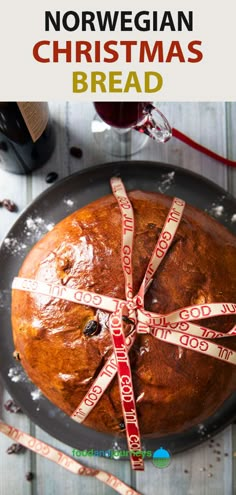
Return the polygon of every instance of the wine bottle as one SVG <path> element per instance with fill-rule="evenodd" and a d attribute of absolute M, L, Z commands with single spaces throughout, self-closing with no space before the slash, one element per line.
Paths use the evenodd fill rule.
<path fill-rule="evenodd" d="M 48 104 L 45 102 L 0 102 L 0 166 L 10 172 L 18 174 L 25 174 L 29 173 L 43 165 L 50 157 L 55 147 L 55 135 L 49 112 Z"/>

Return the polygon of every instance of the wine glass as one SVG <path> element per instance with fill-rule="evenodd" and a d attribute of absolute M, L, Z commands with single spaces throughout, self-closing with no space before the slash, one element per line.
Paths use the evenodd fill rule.
<path fill-rule="evenodd" d="M 95 139 L 100 146 L 109 153 L 115 156 L 129 156 L 139 151 L 146 143 L 150 137 L 156 141 L 163 143 L 169 140 L 172 134 L 170 125 L 165 117 L 156 107 L 152 102 L 93 102 L 97 113 L 93 118 L 91 129 Z"/>

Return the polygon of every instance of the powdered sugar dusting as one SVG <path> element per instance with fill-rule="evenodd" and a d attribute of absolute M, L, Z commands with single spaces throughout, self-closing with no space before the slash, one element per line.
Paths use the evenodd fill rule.
<path fill-rule="evenodd" d="M 162 193 L 164 193 L 174 184 L 175 176 L 175 171 L 172 171 L 161 175 L 161 179 L 162 179 L 158 186 L 158 191 Z"/>
<path fill-rule="evenodd" d="M 229 215 L 227 210 L 228 210 L 227 206 L 225 206 L 224 201 L 226 197 L 225 195 L 219 195 L 210 205 L 209 207 L 204 210 L 208 213 L 208 214 L 216 219 L 219 219 L 219 221 L 223 221 L 224 223 L 228 223 L 230 219 Z"/>
<path fill-rule="evenodd" d="M 63 203 L 70 208 L 73 207 L 74 203 L 74 201 L 69 198 L 64 198 Z"/>
<path fill-rule="evenodd" d="M 32 391 L 31 390 L 31 394 L 32 400 L 34 400 L 35 401 L 40 399 L 42 395 L 42 393 L 40 389 L 36 389 Z"/>
<path fill-rule="evenodd" d="M 199 424 L 198 427 L 198 432 L 201 436 L 205 436 L 207 432 L 207 429 L 204 424 Z"/>
<path fill-rule="evenodd" d="M 231 218 L 231 222 L 234 223 L 236 222 L 236 213 L 234 214 L 233 214 Z"/>
<path fill-rule="evenodd" d="M 222 205 L 215 205 L 214 207 L 213 205 L 210 211 L 210 214 L 216 217 L 221 217 L 223 215 L 224 211 L 224 206 Z"/>
<path fill-rule="evenodd" d="M 33 240 L 31 242 L 36 242 L 47 232 L 52 230 L 55 224 L 52 222 L 47 222 L 42 218 L 38 216 L 34 217 L 32 216 L 28 216 L 25 221 L 23 229 L 23 236 L 26 242 L 22 239 L 18 237 L 15 237 L 11 235 L 7 236 L 3 242 L 3 246 L 8 250 L 10 254 L 15 255 L 25 255 L 24 251 L 28 248 L 27 242 L 28 238 Z"/>
<path fill-rule="evenodd" d="M 27 237 L 32 237 L 36 240 L 38 240 L 41 236 L 47 232 L 52 230 L 55 224 L 52 222 L 47 223 L 44 219 L 38 216 L 34 217 L 30 216 L 26 218 L 25 223 L 24 232 Z"/>
<path fill-rule="evenodd" d="M 9 236 L 8 238 L 7 236 L 3 242 L 4 247 L 12 254 L 14 255 L 22 253 L 27 247 L 27 245 L 23 242 L 19 241 L 17 238 Z"/>
<path fill-rule="evenodd" d="M 19 382 L 23 382 L 28 381 L 28 378 L 24 371 L 21 368 L 13 367 L 9 369 L 8 376 L 11 380 L 11 381 L 16 383 Z"/>

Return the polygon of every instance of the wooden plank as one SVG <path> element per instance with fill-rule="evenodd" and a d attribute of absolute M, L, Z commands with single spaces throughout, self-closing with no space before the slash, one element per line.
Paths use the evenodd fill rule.
<path fill-rule="evenodd" d="M 25 207 L 27 199 L 27 182 L 25 176 L 10 174 L 1 168 L 1 161 L 0 164 L 0 200 L 5 198 L 10 199 L 15 202 L 18 208 L 18 212 L 10 212 L 3 208 L 0 209 L 0 243 L 4 235 L 6 235 L 10 228 L 16 220 L 23 208 Z"/>
<path fill-rule="evenodd" d="M 0 493 L 4 495 L 10 493 L 14 495 L 25 494 L 31 494 L 31 488 L 30 484 L 25 477 L 27 473 L 32 471 L 32 457 L 31 452 L 27 451 L 16 454 L 9 455 L 5 452 L 13 442 L 8 438 L 2 435 L 1 434 L 0 443 L 0 471 L 1 475 L 0 480 Z M 1 407 L 0 414 L 4 421 L 26 432 L 30 433 L 30 421 L 26 416 L 20 413 L 16 415 L 5 411 Z M 3 403 L 10 398 L 9 394 L 4 391 L 3 398 Z"/>
<path fill-rule="evenodd" d="M 7 455 L 5 450 L 12 444 L 11 440 L 0 434 L 0 493 L 4 495 L 8 493 L 15 495 L 23 494 L 27 495 L 31 493 L 31 488 L 30 483 L 25 480 L 25 474 L 31 470 L 31 453 L 29 452 L 18 454 Z M 19 176 L 5 172 L 0 166 L 0 199 L 8 198 L 14 201 L 18 208 L 17 212 L 12 213 L 3 208 L 0 211 L 0 241 L 2 240 L 25 206 L 27 201 L 27 181 L 25 176 Z M 9 398 L 9 394 L 3 390 L 2 382 L 0 385 L 0 417 L 5 421 L 28 432 L 30 431 L 30 421 L 24 414 L 12 414 L 6 411 L 3 405 Z"/>
<path fill-rule="evenodd" d="M 52 102 L 50 105 L 51 112 L 54 118 L 57 122 L 56 133 L 57 131 L 57 142 L 56 149 L 52 158 L 46 165 L 35 173 L 32 180 L 32 186 L 33 198 L 48 186 L 45 181 L 45 177 L 48 172 L 52 170 L 59 172 L 59 177 L 62 178 L 75 171 L 97 164 L 99 152 L 96 147 L 91 146 L 91 137 L 89 131 L 91 118 L 94 112 L 92 104 L 88 103 L 77 104 L 65 103 L 56 103 Z M 108 495 L 112 490 L 91 478 L 83 477 L 79 479 L 71 473 L 65 473 L 64 469 L 55 465 L 40 457 L 35 460 L 37 471 L 37 487 L 38 493 L 46 495 L 62 494 L 66 493 L 70 495 L 77 493 L 78 484 L 82 493 L 88 493 Z M 127 462 L 118 463 L 114 461 L 93 457 L 84 459 L 85 464 L 110 470 L 116 473 L 116 475 L 128 483 L 130 483 L 130 468 Z M 72 449 L 60 442 L 54 439 L 41 430 L 36 425 L 35 430 L 35 435 L 47 442 L 72 455 Z M 69 151 L 71 146 L 75 146 L 80 147 L 83 151 L 83 155 L 81 159 L 77 159 L 70 155 Z M 101 162 L 106 161 L 105 156 L 105 150 L 101 154 Z"/>
<path fill-rule="evenodd" d="M 173 479 L 176 494 L 189 493 L 193 495 L 220 495 L 224 494 L 231 495 L 232 491 L 232 458 L 230 454 L 223 462 L 215 463 L 213 477 L 206 477 L 205 472 L 198 471 L 205 466 L 213 465 L 211 449 L 206 444 L 191 451 L 174 457 L 172 465 L 164 471 L 160 471 L 149 464 L 144 474 L 137 473 L 137 488 L 146 495 L 150 486 L 150 479 L 156 480 L 156 486 L 163 495 L 167 495 L 173 491 Z M 224 102 L 218 103 L 163 103 L 159 105 L 160 110 L 164 113 L 174 127 L 185 133 L 198 142 L 221 154 L 226 156 L 226 110 Z M 196 172 L 206 177 L 227 189 L 227 167 L 203 155 L 175 139 L 173 139 L 164 145 L 158 144 L 154 142 L 148 143 L 148 159 L 158 160 L 175 164 Z M 221 445 L 227 445 L 231 440 L 231 430 L 230 428 L 219 436 Z M 139 157 L 145 159 L 147 150 L 143 149 Z M 189 473 L 184 473 L 185 468 Z"/>
<path fill-rule="evenodd" d="M 184 133 L 201 144 L 208 147 L 214 151 L 226 156 L 225 123 L 225 108 L 224 103 L 180 103 L 172 102 L 170 103 L 160 103 L 158 107 L 168 119 L 171 125 Z M 145 159 L 161 161 L 179 166 L 198 173 L 227 188 L 227 172 L 225 166 L 198 152 L 175 138 L 164 144 L 159 144 L 154 141 L 150 140 L 143 150 L 135 156 L 138 159 Z"/>
<path fill-rule="evenodd" d="M 32 471 L 32 456 L 30 451 L 27 450 L 16 454 L 7 455 L 6 451 L 13 442 L 13 441 L 0 433 L 0 494 L 5 495 L 9 494 L 14 495 L 31 495 L 31 488 L 30 483 L 25 479 L 25 474 Z M 0 417 L 7 423 L 28 433 L 30 433 L 30 420 L 22 413 L 13 414 L 5 410 L 4 405 L 5 402 L 10 399 L 9 394 L 3 390 L 2 383 L 0 383 Z"/>

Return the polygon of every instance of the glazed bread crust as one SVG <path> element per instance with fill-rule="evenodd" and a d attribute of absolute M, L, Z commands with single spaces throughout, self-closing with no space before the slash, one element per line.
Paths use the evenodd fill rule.
<path fill-rule="evenodd" d="M 86 306 L 33 293 L 13 290 L 12 303 L 12 322 L 15 348 L 19 353 L 22 364 L 31 379 L 49 399 L 69 415 L 74 411 L 113 351 L 108 325 L 109 313 Z M 201 354 L 159 341 L 152 336 L 138 335 L 130 354 L 135 396 L 141 434 L 154 436 L 181 431 L 204 420 L 212 414 L 236 388 L 236 368 L 232 365 Z M 68 287 L 85 289 L 93 292 L 125 299 L 124 278 L 121 263 L 121 214 L 115 198 L 110 194 L 84 207 L 61 221 L 35 245 L 26 258 L 19 272 L 19 276 L 63 285 Z M 158 313 L 167 313 L 184 306 L 215 302 L 235 302 L 236 276 L 236 239 L 229 231 L 205 213 L 186 205 L 182 220 L 170 249 L 160 266 L 145 297 L 145 309 Z M 133 261 L 134 293 L 138 291 L 154 246 L 164 224 L 172 199 L 161 194 L 134 191 L 129 193 L 135 216 L 135 231 Z M 122 425 L 123 419 L 117 377 L 115 377 L 97 405 L 83 424 L 99 431 L 123 435 Z M 201 324 L 222 332 L 228 332 L 236 322 L 234 314 L 201 321 Z M 100 325 L 100 332 L 92 336 L 84 335 L 86 324 L 96 316 Z M 220 341 L 224 345 L 236 350 L 235 338 Z M 125 332 L 130 332 L 130 325 L 125 324 Z"/>

